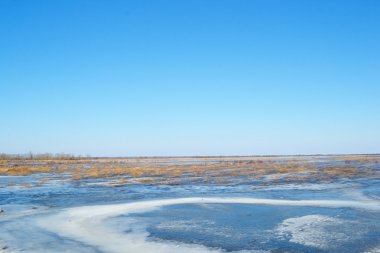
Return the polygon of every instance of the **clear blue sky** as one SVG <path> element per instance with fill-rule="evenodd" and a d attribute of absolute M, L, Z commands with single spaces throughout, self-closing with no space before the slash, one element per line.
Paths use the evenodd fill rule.
<path fill-rule="evenodd" d="M 379 153 L 380 147 L 380 1 L 374 0 L 340 1 L 284 0 L 238 0 L 152 1 L 61 0 L 55 1 L 1 0 L 0 8 L 0 152 L 12 153 L 39 152 L 60 152 L 97 155 L 219 155 L 343 153 Z"/>

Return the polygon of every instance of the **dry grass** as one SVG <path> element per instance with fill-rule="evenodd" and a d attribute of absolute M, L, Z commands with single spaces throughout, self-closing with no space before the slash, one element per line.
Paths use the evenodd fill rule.
<path fill-rule="evenodd" d="M 100 179 L 109 180 L 111 185 L 124 185 L 132 183 L 176 185 L 188 182 L 195 182 L 225 184 L 237 182 L 249 182 L 253 180 L 260 180 L 274 183 L 282 181 L 288 182 L 319 181 L 333 180 L 341 178 L 380 177 L 379 172 L 371 168 L 379 163 L 380 156 L 343 156 L 322 158 L 336 164 L 327 166 L 309 157 L 297 157 L 297 159 L 283 158 L 236 158 L 229 160 L 225 158 L 202 158 L 203 163 L 171 164 L 161 163 L 169 160 L 164 158 L 114 159 L 82 159 L 69 160 L 65 159 L 51 160 L 39 160 L 36 166 L 31 161 L 17 160 L 1 160 L 0 167 L 0 175 L 21 176 L 26 176 L 36 173 L 44 173 L 48 175 L 53 175 L 58 178 L 66 178 L 76 181 L 88 179 Z M 184 160 L 191 161 L 188 157 L 182 159 L 176 159 L 180 162 Z M 38 184 L 42 184 L 48 181 L 44 180 Z"/>
<path fill-rule="evenodd" d="M 30 175 L 36 173 L 47 173 L 51 171 L 52 169 L 52 167 L 48 166 L 28 166 L 20 165 L 22 166 L 16 165 L 12 166 L 0 166 L 0 174 L 8 175 L 13 176 L 25 176 Z"/>

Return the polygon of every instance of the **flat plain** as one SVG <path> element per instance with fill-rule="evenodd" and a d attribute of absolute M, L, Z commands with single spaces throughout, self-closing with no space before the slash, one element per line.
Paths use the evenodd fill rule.
<path fill-rule="evenodd" d="M 317 155 L 311 156 L 200 157 L 154 157 L 114 158 L 40 157 L 31 159 L 12 157 L 0 161 L 0 252 L 209 252 L 380 252 L 380 155 L 346 155 L 332 156 Z"/>

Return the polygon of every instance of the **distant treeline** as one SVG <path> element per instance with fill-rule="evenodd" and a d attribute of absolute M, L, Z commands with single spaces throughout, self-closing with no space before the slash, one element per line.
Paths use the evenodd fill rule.
<path fill-rule="evenodd" d="M 68 154 L 62 153 L 53 154 L 51 153 L 43 153 L 35 154 L 31 152 L 30 153 L 24 154 L 10 154 L 0 153 L 0 160 L 73 160 L 77 159 L 84 158 L 83 156 L 79 155 Z M 86 156 L 84 157 L 88 157 L 90 156 Z"/>

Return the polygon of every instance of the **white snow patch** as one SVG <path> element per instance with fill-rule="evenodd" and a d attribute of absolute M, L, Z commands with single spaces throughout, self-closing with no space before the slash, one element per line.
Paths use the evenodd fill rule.
<path fill-rule="evenodd" d="M 348 223 L 349 221 L 344 220 L 337 218 L 321 215 L 306 215 L 306 216 L 291 218 L 285 220 L 277 227 L 275 231 L 279 237 L 289 237 L 290 242 L 296 243 L 325 250 L 331 248 L 331 242 L 338 243 L 350 241 L 350 237 L 346 234 L 342 232 L 336 231 L 336 229 L 331 229 L 332 227 Z"/>
<path fill-rule="evenodd" d="M 287 200 L 244 198 L 184 198 L 160 200 L 146 201 L 122 204 L 77 207 L 65 209 L 57 214 L 46 217 L 40 218 L 37 222 L 40 226 L 59 235 L 73 239 L 97 247 L 103 251 L 113 253 L 134 253 L 138 252 L 161 253 L 197 253 L 224 252 L 221 250 L 200 245 L 169 242 L 147 241 L 149 234 L 145 229 L 134 231 L 133 228 L 131 233 L 124 233 L 104 222 L 106 219 L 114 217 L 153 210 L 164 206 L 180 204 L 188 204 L 197 203 L 204 204 L 211 203 L 246 204 L 298 206 L 312 206 L 336 208 L 343 207 L 364 209 L 375 211 L 380 211 L 380 202 L 376 201 L 344 201 L 322 200 Z M 306 243 L 316 245 L 323 245 L 322 239 L 319 239 L 318 235 L 314 235 L 314 242 L 307 242 L 301 235 L 297 235 L 295 230 L 301 228 L 307 224 L 311 224 L 317 229 L 332 221 L 339 222 L 339 220 L 330 220 L 330 218 L 322 216 L 311 217 L 306 216 L 307 218 L 299 218 L 295 220 L 285 220 L 283 227 L 278 230 L 280 233 L 290 231 L 294 239 L 302 243 Z"/>
<path fill-rule="evenodd" d="M 378 246 L 376 247 L 362 253 L 380 253 L 380 246 Z"/>
<path fill-rule="evenodd" d="M 0 253 L 16 253 L 16 251 L 14 251 L 8 248 L 7 244 L 2 240 L 0 240 Z"/>

